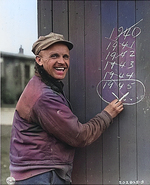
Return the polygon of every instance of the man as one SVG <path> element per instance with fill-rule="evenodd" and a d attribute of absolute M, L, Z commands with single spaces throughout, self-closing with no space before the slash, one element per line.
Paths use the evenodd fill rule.
<path fill-rule="evenodd" d="M 100 113 L 85 124 L 81 124 L 76 116 L 72 113 L 70 105 L 63 92 L 63 85 L 61 81 L 65 77 L 69 67 L 70 56 L 69 51 L 73 48 L 73 44 L 70 42 L 65 40 L 61 34 L 51 33 L 49 35 L 40 37 L 33 45 L 32 50 L 36 57 L 35 68 L 35 75 L 29 82 L 23 92 L 17 104 L 13 122 L 12 131 L 10 151 L 10 169 L 11 175 L 16 181 L 15 185 L 30 184 L 70 184 L 71 180 L 71 176 L 75 147 L 84 147 L 94 142 L 109 126 L 113 118 L 117 116 L 123 109 L 122 102 L 118 101 L 117 99 L 113 101 Z"/>

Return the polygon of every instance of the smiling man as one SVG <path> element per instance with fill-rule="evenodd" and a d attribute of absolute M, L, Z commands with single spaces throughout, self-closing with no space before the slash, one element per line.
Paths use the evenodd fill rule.
<path fill-rule="evenodd" d="M 73 165 L 74 153 L 76 147 L 83 147 L 89 145 L 99 138 L 102 133 L 108 128 L 113 118 L 117 116 L 123 109 L 122 102 L 118 101 L 117 99 L 113 101 L 100 113 L 86 123 L 81 124 L 77 117 L 72 113 L 69 101 L 65 97 L 63 91 L 63 84 L 60 80 L 64 79 L 68 70 L 70 62 L 70 51 L 73 47 L 73 43 L 66 41 L 62 35 L 54 33 L 50 33 L 49 35 L 41 36 L 33 45 L 32 51 L 35 55 L 35 75 L 29 82 L 23 92 L 16 106 L 16 110 L 14 116 L 12 130 L 10 150 L 10 170 L 12 179 L 15 179 L 15 184 L 20 185 L 43 184 L 47 185 L 54 184 L 58 185 L 63 184 L 71 184 L 71 174 Z"/>
<path fill-rule="evenodd" d="M 53 45 L 46 50 L 41 51 L 39 55 L 36 56 L 36 62 L 45 69 L 48 73 L 50 75 L 54 78 L 58 80 L 60 80 L 64 79 L 68 70 L 69 66 L 69 58 L 70 60 L 69 50 L 67 46 L 61 43 L 55 43 L 57 44 Z"/>

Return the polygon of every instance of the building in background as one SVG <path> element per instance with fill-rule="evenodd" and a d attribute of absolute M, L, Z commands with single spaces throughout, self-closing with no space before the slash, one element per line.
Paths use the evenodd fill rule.
<path fill-rule="evenodd" d="M 34 74 L 34 57 L 26 55 L 23 54 L 24 50 L 23 50 L 22 46 L 20 46 L 18 55 L 16 54 L 5 52 L 1 52 L 0 55 L 0 60 L 1 72 L 0 76 L 1 80 L 1 102 L 2 106 L 5 104 L 15 104 L 17 101 L 25 86 L 29 80 Z"/>

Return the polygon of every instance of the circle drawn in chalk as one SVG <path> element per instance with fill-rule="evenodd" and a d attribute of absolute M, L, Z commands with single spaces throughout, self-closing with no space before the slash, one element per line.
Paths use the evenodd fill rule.
<path fill-rule="evenodd" d="M 144 84 L 140 81 L 136 79 L 113 79 L 109 80 L 103 80 L 99 82 L 96 88 L 98 94 L 101 99 L 107 103 L 109 103 L 115 99 L 114 95 L 112 94 L 115 94 L 118 98 L 119 99 L 128 92 L 129 92 L 127 96 L 122 100 L 124 105 L 133 105 L 138 103 L 143 100 L 143 99 L 145 95 L 145 88 Z"/>

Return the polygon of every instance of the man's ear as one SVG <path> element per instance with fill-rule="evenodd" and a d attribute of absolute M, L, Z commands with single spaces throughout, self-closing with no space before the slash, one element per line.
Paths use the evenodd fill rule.
<path fill-rule="evenodd" d="M 38 54 L 35 59 L 37 63 L 41 66 L 43 65 L 43 63 L 41 58 Z"/>

